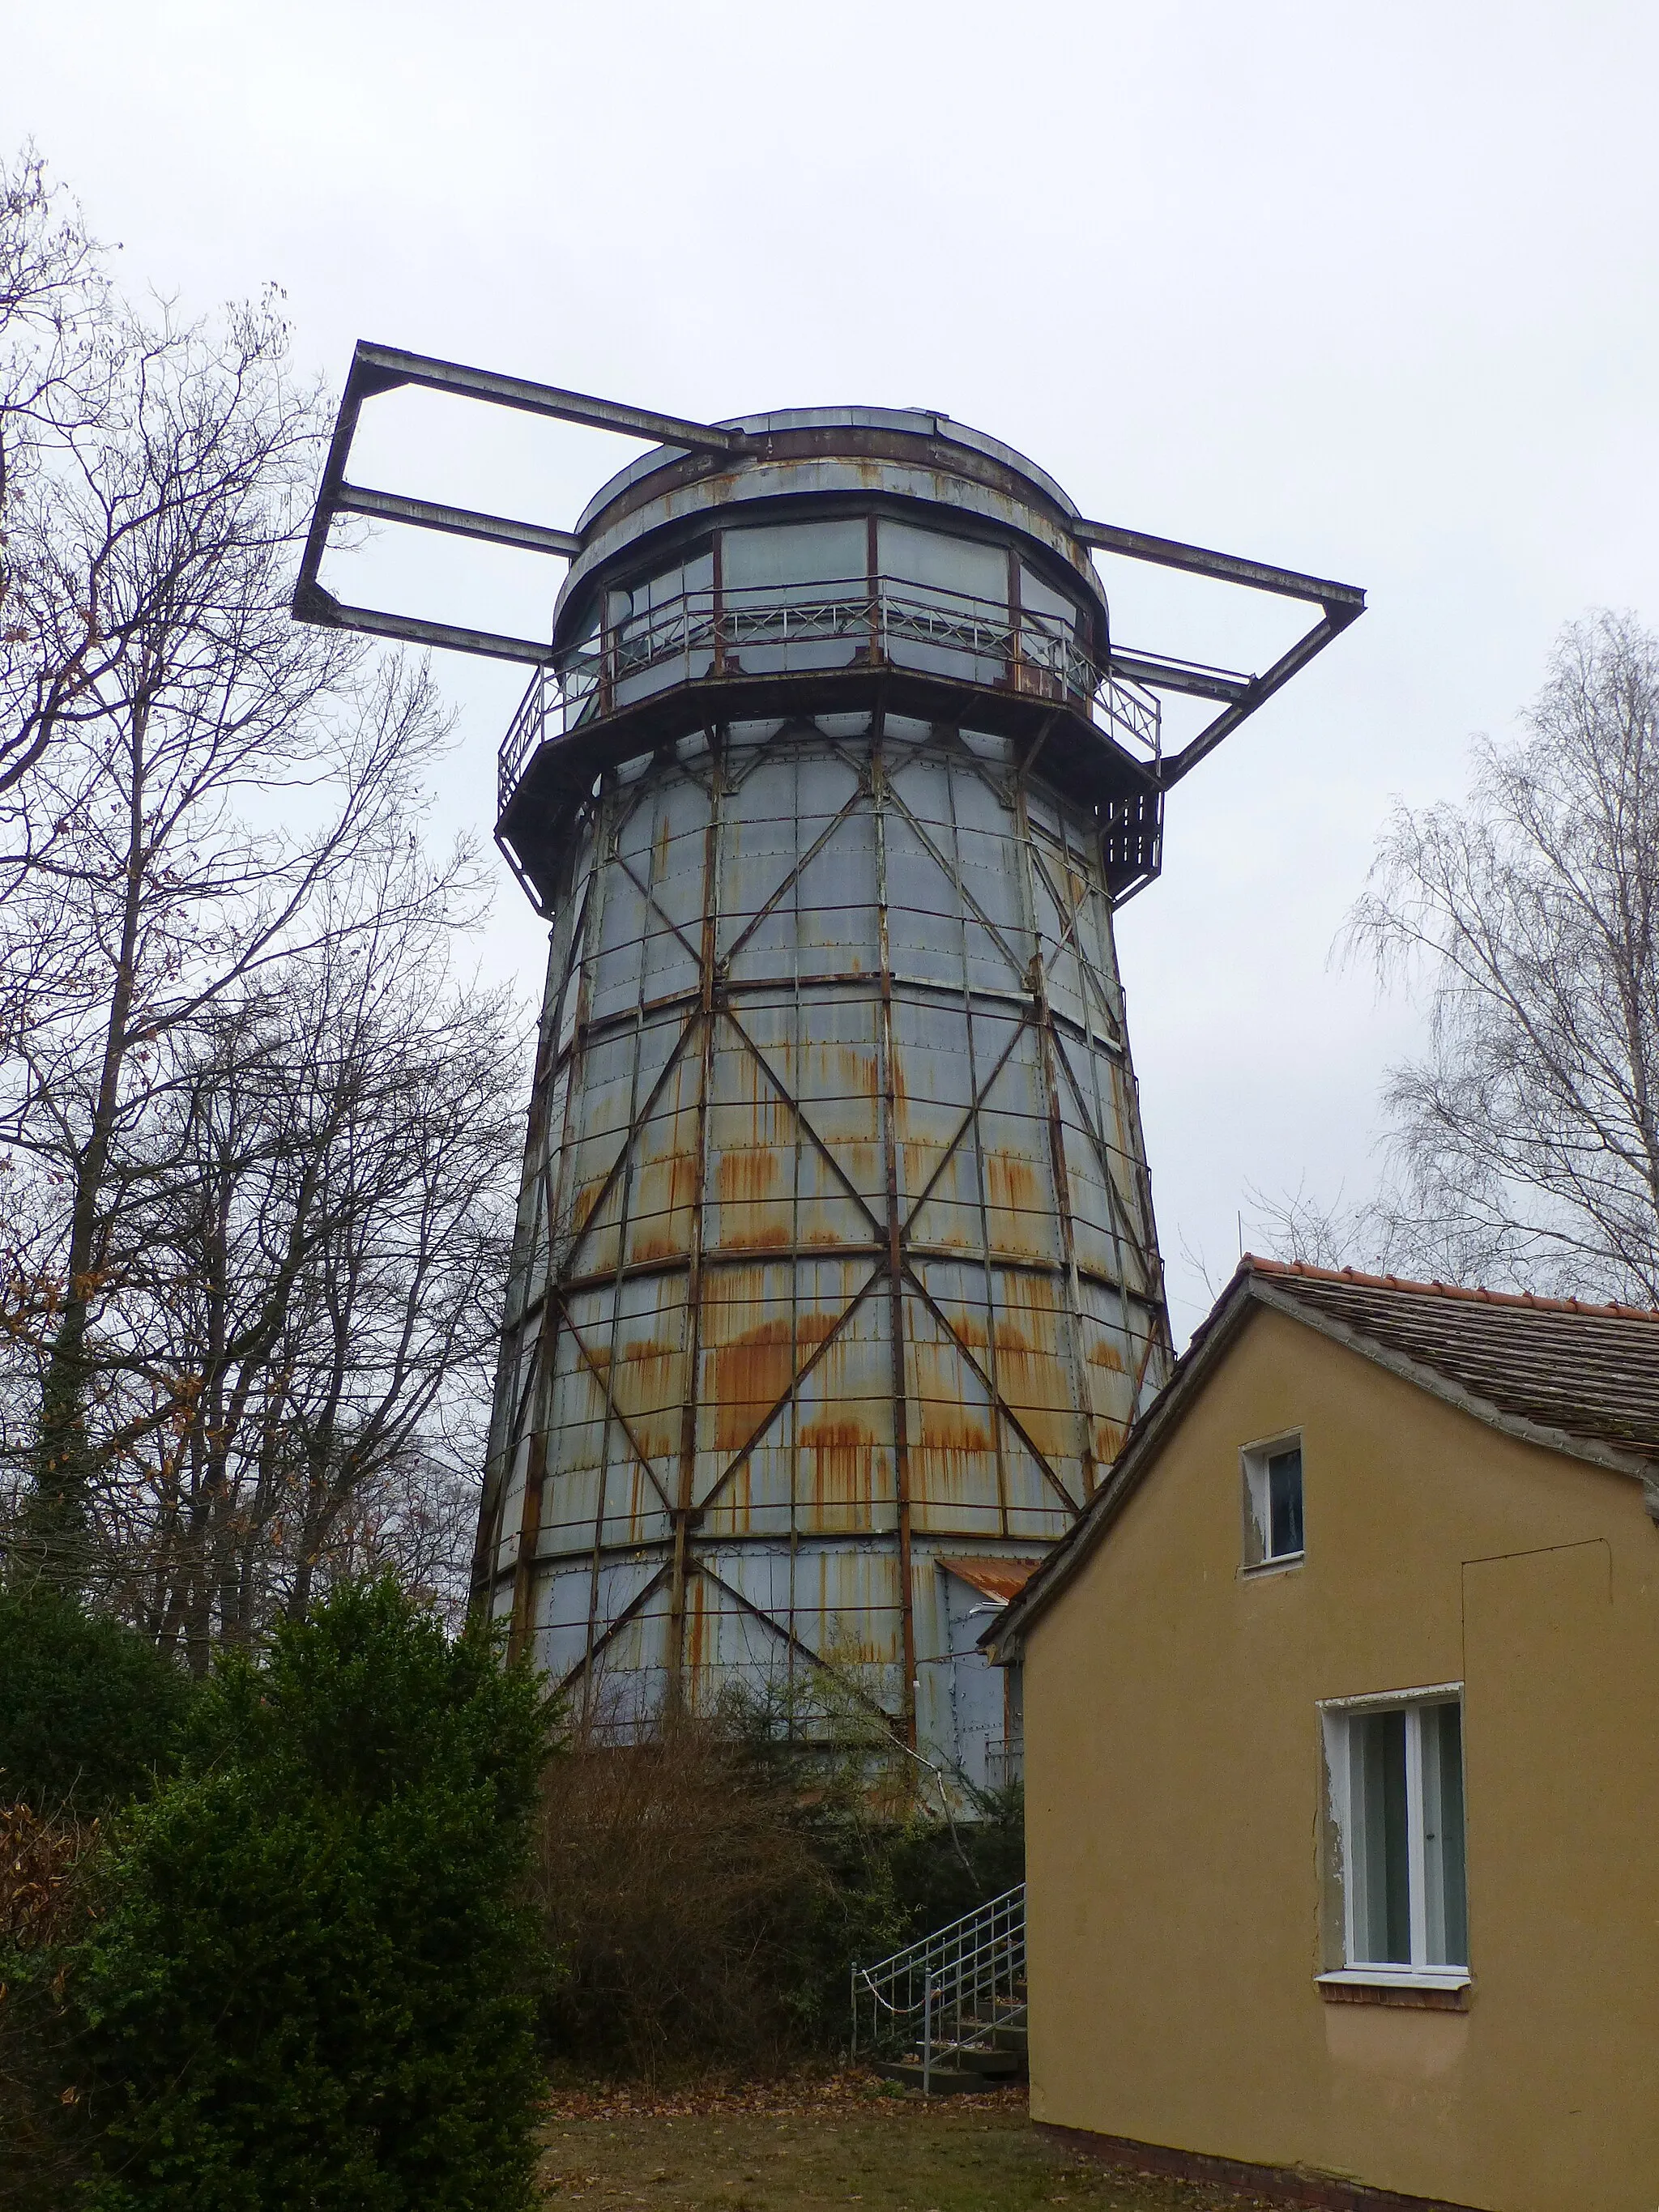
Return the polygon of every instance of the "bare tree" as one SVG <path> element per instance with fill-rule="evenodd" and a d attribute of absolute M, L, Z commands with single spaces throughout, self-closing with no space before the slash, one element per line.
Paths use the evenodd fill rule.
<path fill-rule="evenodd" d="M 100 571 L 109 534 L 89 527 L 82 494 L 101 439 L 124 428 L 122 399 L 132 337 L 111 293 L 102 252 L 88 236 L 80 210 L 48 177 L 41 158 L 27 147 L 10 167 L 0 164 L 0 795 L 12 788 L 48 744 L 59 716 L 70 712 L 101 664 L 103 602 Z"/>
<path fill-rule="evenodd" d="M 317 1416 L 299 1573 L 356 1485 L 384 1480 L 396 1452 L 431 1454 L 425 1421 L 454 1364 L 457 1322 L 428 1306 L 444 1235 L 408 1244 L 389 1407 L 359 1402 L 355 1383 L 382 1358 L 340 1344 L 341 1314 L 366 1331 L 368 1253 L 350 1248 L 351 1205 L 374 1220 L 377 1289 L 390 1294 L 385 1220 L 359 1182 L 341 1196 L 341 1132 L 363 1133 L 365 1086 L 380 1080 L 374 1172 L 386 1168 L 389 1084 L 407 1103 L 395 1140 L 409 1153 L 438 1139 L 413 1124 L 453 1104 L 453 1083 L 419 1079 L 441 1047 L 423 1012 L 416 1045 L 389 1061 L 386 1012 L 441 937 L 477 918 L 484 893 L 470 848 L 429 863 L 422 849 L 422 775 L 448 736 L 426 671 L 290 620 L 287 599 L 325 427 L 318 396 L 290 378 L 286 331 L 270 301 L 200 326 L 137 315 L 95 286 L 95 259 L 75 226 L 54 231 L 40 172 L 25 167 L 0 251 L 17 325 L 61 327 L 62 355 L 100 365 L 95 407 L 57 403 L 37 358 L 6 501 L 9 659 L 0 674 L 0 787 L 10 873 L 0 875 L 0 1145 L 9 1202 L 0 1212 L 0 1350 L 8 1351 L 7 1439 L 27 1429 L 36 1559 L 77 1578 L 94 1565 L 94 1528 L 142 1437 L 189 1437 L 198 1453 L 209 1428 L 185 1402 L 230 1375 L 295 1450 L 299 1401 L 269 1376 L 321 1261 L 343 1237 L 349 1296 L 336 1282 L 305 1324 L 351 1380 Z M 218 1115 L 238 1172 L 298 1179 L 281 1268 L 225 1285 L 224 1341 L 192 1344 L 165 1387 L 143 1331 L 161 1314 L 155 1255 L 186 1252 L 188 1208 L 209 1203 L 217 1168 L 199 1115 Z M 235 1616 L 200 1565 L 184 1602 L 195 1638 Z M 477 1048 L 462 1055 L 479 1107 L 478 1053 L 505 1036 L 497 1014 L 448 1010 Z M 191 1498 L 198 1532 L 222 1530 L 210 1468 Z M 416 1370 L 431 1382 L 431 1402 L 411 1416 Z M 453 1139 L 436 1184 L 447 1193 L 460 1147 Z"/>
<path fill-rule="evenodd" d="M 518 1056 L 517 1020 L 505 998 L 445 985 L 442 907 L 436 906 L 366 946 L 331 937 L 217 1018 L 152 1105 L 143 1135 L 155 1170 L 132 1206 L 133 1249 L 118 1299 L 105 1302 L 96 1349 L 94 1548 L 122 1589 L 123 1609 L 199 1668 L 214 1643 L 255 1638 L 279 1608 L 297 1614 L 334 1575 L 392 1564 L 438 1603 L 452 1604 L 461 1579 L 511 1221 L 520 1131 L 501 1068 Z"/>
<path fill-rule="evenodd" d="M 391 1565 L 441 1606 L 461 1601 L 519 1153 L 513 1077 L 523 1042 L 513 1006 L 453 974 L 454 943 L 485 911 L 484 876 L 471 845 L 431 854 L 423 777 L 449 733 L 425 667 L 291 622 L 288 598 L 326 424 L 319 394 L 295 384 L 274 297 L 198 325 L 131 307 L 106 283 L 102 258 L 31 155 L 0 180 L 0 1542 L 7 1571 L 94 1591 L 200 1668 L 216 1643 L 247 1641 L 339 1574 Z"/>
<path fill-rule="evenodd" d="M 1451 1280 L 1462 1280 L 1461 1264 L 1423 1224 L 1415 1219 L 1396 1176 L 1392 1176 L 1376 1192 L 1352 1200 L 1340 1189 L 1331 1201 L 1301 1182 L 1294 1190 L 1267 1191 L 1251 1183 L 1246 1186 L 1248 1206 L 1241 1213 L 1241 1228 L 1277 1257 L 1328 1269 L 1354 1267 L 1370 1273 L 1419 1275 L 1426 1272 Z M 1212 1297 L 1218 1297 L 1223 1280 L 1205 1277 Z"/>
<path fill-rule="evenodd" d="M 44 161 L 32 147 L 26 147 L 14 164 L 0 167 L 0 341 L 9 341 L 21 324 L 60 335 L 80 318 L 88 287 L 100 284 L 98 250 L 88 238 L 80 210 L 48 180 Z M 9 398 L 37 392 L 42 380 L 35 376 L 24 384 L 6 386 Z"/>
<path fill-rule="evenodd" d="M 1340 1255 L 1373 1266 L 1659 1304 L 1659 640 L 1631 616 L 1603 612 L 1565 630 L 1518 743 L 1478 742 L 1472 793 L 1465 804 L 1396 810 L 1380 843 L 1369 890 L 1350 917 L 1350 944 L 1371 956 L 1380 979 L 1419 991 L 1429 1013 L 1428 1051 L 1392 1072 L 1385 1097 L 1392 1124 L 1390 1177 L 1375 1199 L 1328 1212 L 1302 1198 L 1265 1209 L 1283 1249 L 1328 1261 Z"/>
<path fill-rule="evenodd" d="M 424 678 L 391 672 L 353 696 L 332 653 L 281 647 L 240 668 L 233 635 L 217 673 L 198 694 L 194 667 L 170 696 L 163 636 L 105 721 L 59 743 L 35 772 L 28 799 L 49 820 L 24 878 L 0 908 L 0 953 L 9 973 L 0 1132 L 46 1173 L 59 1204 L 45 1207 L 52 1264 L 30 1271 L 33 1311 L 51 1325 L 38 1434 L 36 1488 L 62 1504 L 65 1532 L 80 1521 L 92 1332 L 100 1304 L 118 1294 L 156 1163 L 143 1135 L 153 1100 L 175 1080 L 216 1006 L 334 936 L 369 926 L 353 894 L 408 837 L 412 777 L 442 732 Z M 402 896 L 446 905 L 470 872 L 465 854 L 436 878 L 426 870 L 398 884 Z"/>

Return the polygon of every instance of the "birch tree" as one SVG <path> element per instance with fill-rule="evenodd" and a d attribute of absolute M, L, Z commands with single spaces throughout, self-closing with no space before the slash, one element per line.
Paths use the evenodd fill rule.
<path fill-rule="evenodd" d="M 1303 1196 L 1265 1209 L 1281 1249 L 1320 1261 L 1345 1260 L 1440 1277 L 1659 1304 L 1659 640 L 1632 615 L 1602 612 L 1565 629 L 1517 742 L 1478 741 L 1467 801 L 1395 810 L 1380 842 L 1369 888 L 1350 917 L 1349 945 L 1371 960 L 1380 981 L 1417 994 L 1429 1018 L 1426 1050 L 1391 1072 L 1386 1089 L 1391 1170 L 1379 1194 L 1352 1208 L 1327 1210 Z"/>

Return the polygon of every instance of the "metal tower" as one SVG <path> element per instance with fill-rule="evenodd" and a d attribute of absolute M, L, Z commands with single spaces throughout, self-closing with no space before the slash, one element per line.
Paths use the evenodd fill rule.
<path fill-rule="evenodd" d="M 1169 1368 L 1170 1337 L 1113 936 L 1114 908 L 1157 874 L 1164 792 L 1363 609 L 1354 588 L 1089 521 L 1045 472 L 994 439 L 933 414 L 870 409 L 798 410 L 704 426 L 365 344 L 356 356 L 295 603 L 301 617 L 535 664 L 500 757 L 498 840 L 552 937 L 476 1565 L 476 1590 L 575 1699 L 628 1728 L 668 1700 L 704 1705 L 726 1686 L 830 1681 L 975 1785 L 1008 1773 L 1018 1723 L 974 1650 L 977 1627 L 1081 1510 Z M 351 486 L 344 471 L 362 401 L 410 383 L 661 441 L 602 489 L 570 532 Z M 340 605 L 317 581 L 331 519 L 346 513 L 559 554 L 569 562 L 549 641 L 506 638 Z M 1115 648 L 1093 548 L 1316 604 L 1320 620 L 1257 678 Z M 1221 710 L 1182 750 L 1165 753 L 1159 700 L 1170 691 L 1213 700 Z"/>

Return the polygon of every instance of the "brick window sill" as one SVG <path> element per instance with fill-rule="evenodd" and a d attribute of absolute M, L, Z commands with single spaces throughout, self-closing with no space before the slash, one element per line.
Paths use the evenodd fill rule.
<path fill-rule="evenodd" d="M 1350 1972 L 1318 1977 L 1316 1984 L 1322 2000 L 1328 2003 L 1356 2004 L 1463 2013 L 1468 2010 L 1472 1986 L 1467 1979 L 1460 1984 L 1364 1977 Z"/>

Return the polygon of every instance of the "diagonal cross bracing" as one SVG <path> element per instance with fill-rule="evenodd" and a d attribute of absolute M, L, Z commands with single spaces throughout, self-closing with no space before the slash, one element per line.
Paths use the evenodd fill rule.
<path fill-rule="evenodd" d="M 561 1279 L 568 1273 L 568 1264 L 592 1229 L 619 1175 L 623 1173 L 631 1149 L 653 1115 L 657 1103 L 689 1041 L 704 1018 L 700 1006 L 690 1012 L 645 1102 L 623 1133 L 618 1152 L 593 1198 L 580 1227 L 573 1231 L 557 1273 Z"/>
<path fill-rule="evenodd" d="M 544 1611 L 563 1679 L 590 1678 L 620 1631 L 653 1605 L 641 1647 L 627 1667 L 691 1668 L 764 1666 L 732 1627 L 710 1643 L 692 1632 L 701 1609 L 687 1587 L 696 1579 L 759 1623 L 785 1648 L 836 1674 L 837 1668 L 795 1635 L 795 1546 L 811 1560 L 816 1514 L 855 1507 L 854 1516 L 830 1522 L 839 1550 L 885 1549 L 888 1558 L 862 1599 L 814 1596 L 814 1607 L 868 1602 L 883 1613 L 881 1628 L 862 1631 L 883 1653 L 902 1628 L 906 1680 L 918 1630 L 911 1618 L 927 1582 L 927 1565 L 942 1542 L 972 1547 L 990 1530 L 1004 1543 L 1033 1540 L 1076 1511 L 1077 1450 L 1044 1449 L 1035 1434 L 1055 1417 L 1086 1418 L 1079 1369 L 1081 1301 L 1077 1266 L 1063 1235 L 1058 1261 L 1018 1225 L 1021 1210 L 1054 1206 L 1062 1182 L 1042 1163 L 1078 1119 L 1079 1138 L 1101 1161 L 1110 1206 L 1101 1226 L 1142 1252 L 1151 1241 L 1134 1200 L 1111 1174 L 1115 1158 L 1085 1091 L 1092 1066 L 1105 1114 L 1127 1079 L 1121 1066 L 1089 1019 L 1076 1066 L 1046 997 L 1043 963 L 1062 951 L 1079 961 L 1091 994 L 1104 990 L 1082 932 L 1082 908 L 1100 892 L 1098 860 L 1086 827 L 1052 854 L 1025 812 L 1019 773 L 1010 790 L 947 735 L 921 747 L 908 738 L 890 763 L 902 780 L 904 765 L 926 758 L 947 772 L 946 788 L 920 783 L 909 799 L 889 780 L 881 739 L 872 730 L 869 751 L 796 723 L 734 753 L 710 738 L 710 782 L 679 777 L 680 763 L 660 763 L 668 781 L 643 774 L 630 788 L 602 782 L 596 801 L 593 852 L 560 958 L 556 996 L 563 1006 L 580 973 L 574 1028 L 561 1043 L 554 1072 L 559 1125 L 548 1127 L 541 1164 L 562 1183 L 559 1204 L 568 1212 L 576 1176 L 597 1178 L 582 1195 L 581 1221 L 547 1257 L 544 1327 L 558 1337 L 570 1328 L 574 1358 L 592 1389 L 594 1432 L 605 1437 L 592 1528 L 583 1516 L 581 1544 L 541 1535 L 537 1574 L 581 1573 L 583 1588 Z M 830 962 L 802 958 L 789 932 L 776 951 L 776 975 L 751 951 L 769 918 L 799 904 L 806 872 L 866 813 L 873 841 L 868 855 L 860 832 L 860 869 L 873 862 L 875 878 L 848 904 L 868 903 L 880 962 L 866 949 L 842 973 Z M 636 899 L 648 916 L 646 931 L 665 927 L 696 963 L 696 984 L 653 998 L 643 970 L 620 998 L 597 950 L 606 908 L 599 882 L 607 874 L 626 899 L 625 957 L 638 937 Z M 619 1402 L 625 1345 L 644 1358 L 674 1361 L 672 1390 L 684 1390 L 677 1482 L 643 1447 L 643 1429 Z M 1009 1176 L 1028 1167 L 1039 1176 L 1042 1197 L 989 1198 L 982 1172 L 978 1202 L 940 1217 L 938 1243 L 927 1209 L 967 1150 L 995 1141 Z M 956 1492 L 933 1455 L 963 1449 L 923 1409 L 939 1395 L 973 1402 L 975 1429 L 988 1413 L 989 1436 L 967 1446 L 973 1534 L 948 1538 Z M 702 841 L 702 925 L 675 922 L 664 902 L 656 853 L 662 838 Z M 1000 923 L 993 921 L 975 886 L 961 839 L 969 822 L 976 836 L 1007 838 L 1006 866 L 1025 887 Z M 967 1056 L 942 1093 L 914 1064 L 933 1048 L 934 1029 L 893 1009 L 936 1005 L 945 991 L 958 1006 L 950 1050 Z M 856 1458 L 838 1473 L 831 1453 L 874 1449 L 869 1415 L 855 1411 L 860 1398 L 890 1407 L 892 1473 L 898 1528 L 889 1520 L 885 1476 L 871 1490 L 872 1466 Z M 938 1280 L 935 1262 L 952 1263 L 957 1237 L 975 1281 L 963 1286 L 969 1303 L 987 1302 L 993 1326 L 988 1352 L 969 1341 L 954 1319 L 957 1293 Z M 1069 1318 L 1032 1340 L 1020 1315 L 1029 1295 L 1003 1282 L 1007 1269 L 1038 1275 L 1054 1285 L 1036 1303 Z M 817 1461 L 796 1460 L 806 1449 L 793 1428 L 776 1442 L 780 1424 L 810 1396 L 814 1419 L 861 1441 L 844 1446 L 814 1443 Z M 787 762 L 801 744 L 822 763 L 811 803 L 805 779 L 748 782 L 763 761 Z M 1100 1419 L 1128 1419 L 1117 1400 L 1158 1352 L 1153 1330 L 1127 1358 L 1135 1377 L 1115 1372 L 1100 1401 Z M 957 1101 L 922 1126 L 905 1121 L 911 1089 Z M 544 1419 L 539 1399 L 515 1401 L 506 1424 L 520 1442 Z M 616 1133 L 584 1152 L 588 1095 L 604 1085 L 603 1118 L 592 1123 L 591 1135 L 614 1123 Z M 607 1509 L 606 1469 L 633 1471 L 632 1504 Z M 730 811 L 768 826 L 763 839 L 738 828 L 729 848 L 714 817 Z M 730 1432 L 738 1403 L 737 1437 L 714 1449 L 697 1407 L 726 1405 L 712 1433 Z M 750 1142 L 778 1164 L 762 1169 L 752 1195 L 744 1182 L 743 1154 Z M 822 1120 L 816 1054 L 846 1041 L 844 1060 L 830 1059 Z M 916 896 L 888 881 L 888 855 L 903 853 Z M 646 1583 L 607 1625 L 606 1616 L 634 1581 L 635 1560 L 651 1569 Z M 790 1559 L 786 1599 L 781 1564 L 764 1565 L 775 1527 Z M 893 1321 L 873 1330 L 858 1322 L 885 1296 L 894 1307 Z M 997 988 L 994 967 L 969 969 L 969 955 L 983 963 L 992 947 L 1008 967 L 1007 988 Z M 1006 1362 L 998 1316 L 1009 1302 L 1018 1328 Z M 570 1301 L 576 1283 L 600 1304 L 578 1323 Z M 873 1084 L 873 1138 L 860 1103 L 848 1120 L 847 1103 Z M 959 813 L 953 778 L 975 785 L 972 816 Z M 909 1195 L 902 1191 L 904 1157 L 927 1160 Z M 1038 958 L 1022 962 L 1021 951 L 1041 916 Z M 843 1023 L 838 1008 L 867 1000 L 875 1012 Z M 799 830 L 783 831 L 788 792 L 797 794 Z M 943 979 L 936 964 L 947 944 L 961 969 Z M 736 1565 L 717 1573 L 712 1561 L 729 1538 Z M 595 1326 L 611 1334 L 610 1364 L 591 1341 Z M 758 864 L 775 851 L 781 874 L 769 881 Z M 696 895 L 690 874 L 676 886 L 676 905 Z M 1012 1403 L 1010 1378 L 1018 1374 L 1028 1412 Z M 579 1658 L 567 1639 L 580 1632 L 585 1612 L 586 1648 Z M 758 1030 L 747 1010 L 752 1002 L 775 1029 Z M 911 1345 L 928 1346 L 926 1370 L 915 1367 Z M 1056 1125 L 1055 1089 L 1066 1093 L 1065 1126 Z M 1002 1099 L 1013 1061 L 1028 1070 Z M 746 962 L 742 982 L 728 981 L 734 956 Z M 908 1698 L 895 1724 L 907 1733 L 913 1725 Z M 844 1583 L 848 1593 L 866 1586 L 861 1566 Z M 654 811 L 649 836 L 639 828 L 641 806 Z M 1085 1489 L 1089 1487 L 1090 1449 L 1080 1448 Z M 838 1362 L 833 1389 L 823 1379 L 830 1360 Z M 819 1260 L 834 1263 L 829 1276 L 810 1275 Z M 722 953 L 720 932 L 729 925 L 736 933 Z M 872 1072 L 866 1021 L 877 1037 Z M 1030 1037 L 1038 1037 L 1040 1066 L 1030 1059 Z M 744 816 L 734 792 L 752 793 Z M 716 1324 L 715 1310 L 724 1304 L 733 1318 Z M 596 1238 L 603 1237 L 606 1264 L 599 1267 Z M 652 1380 L 659 1393 L 667 1370 L 657 1368 Z M 528 1323 L 535 1300 L 519 1310 Z M 751 1140 L 746 1116 L 757 1115 Z"/>
<path fill-rule="evenodd" d="M 748 1462 L 775 1420 L 796 1397 L 800 1387 L 828 1353 L 855 1313 L 860 1309 L 871 1291 L 884 1279 L 885 1269 L 878 1265 L 840 1314 L 806 1359 L 795 1368 L 786 1388 L 756 1425 L 750 1435 L 698 1502 L 697 1511 L 703 1513 Z"/>
<path fill-rule="evenodd" d="M 869 793 L 867 779 L 860 777 L 860 785 L 805 854 L 801 856 L 720 957 L 720 968 L 726 970 L 763 922 L 777 908 L 781 901 L 846 821 L 853 817 Z"/>
<path fill-rule="evenodd" d="M 884 785 L 886 799 L 904 817 L 922 846 L 953 886 L 965 906 L 997 945 L 1016 976 L 1024 976 L 1025 966 L 1010 949 L 998 925 L 993 922 L 961 879 L 960 871 L 945 859 L 926 829 L 903 801 L 889 778 Z"/>
<path fill-rule="evenodd" d="M 557 1327 L 562 1328 L 570 1336 L 587 1372 L 601 1393 L 607 1413 L 615 1419 L 638 1468 L 656 1491 L 665 1512 L 672 1516 L 674 1507 L 655 1471 L 649 1455 L 639 1441 L 627 1417 L 616 1400 L 609 1372 L 602 1369 L 574 1323 L 564 1298 L 556 1297 L 554 1306 Z"/>
<path fill-rule="evenodd" d="M 905 1279 L 945 1333 L 954 1350 L 984 1390 L 994 1410 L 1003 1418 L 1036 1463 L 1042 1475 L 1073 1515 L 1079 1510 L 1079 1504 L 992 1379 L 916 1270 L 907 1263 L 904 1271 Z"/>
<path fill-rule="evenodd" d="M 970 1129 L 976 1131 L 981 1109 L 1022 1036 L 1030 1028 L 1030 1018 L 1029 1012 L 1010 1025 L 1010 1036 L 990 1072 L 972 1098 L 959 1125 L 945 1146 L 925 1186 L 912 1204 L 902 1224 L 901 1235 L 907 1237 L 950 1162 Z"/>
<path fill-rule="evenodd" d="M 884 1226 L 848 1176 L 831 1148 L 815 1128 L 805 1113 L 742 1024 L 728 1004 L 720 1009 L 726 1024 L 737 1035 L 785 1104 L 789 1108 L 802 1131 L 876 1232 L 881 1235 Z"/>

